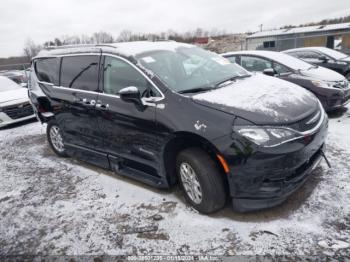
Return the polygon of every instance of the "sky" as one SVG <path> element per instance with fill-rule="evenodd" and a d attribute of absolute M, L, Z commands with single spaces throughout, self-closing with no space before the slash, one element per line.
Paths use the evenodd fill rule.
<path fill-rule="evenodd" d="M 117 37 L 122 30 L 129 30 L 139 33 L 156 33 L 170 29 L 181 32 L 195 29 L 199 27 L 210 30 L 214 28 L 232 33 L 251 31 L 258 31 L 261 23 L 264 29 L 276 28 L 288 24 L 298 24 L 317 21 L 327 18 L 335 18 L 350 15 L 350 5 L 349 0 L 306 0 L 300 1 L 280 0 L 164 0 L 45 0 L 1 0 L 0 19 L 0 57 L 5 57 L 22 55 L 25 42 L 30 38 L 37 44 L 41 44 L 46 41 L 66 35 L 73 35 L 90 34 L 100 31 L 106 31 Z"/>

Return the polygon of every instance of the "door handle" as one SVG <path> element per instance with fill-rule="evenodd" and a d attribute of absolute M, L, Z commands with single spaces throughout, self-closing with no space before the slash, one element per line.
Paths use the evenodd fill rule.
<path fill-rule="evenodd" d="M 91 100 L 89 101 L 88 99 L 84 98 L 79 100 L 78 99 L 78 103 L 88 106 L 94 106 L 96 105 L 96 101 L 95 100 Z"/>
<path fill-rule="evenodd" d="M 96 104 L 96 108 L 103 110 L 108 110 L 109 108 L 109 104 L 102 104 L 98 102 Z"/>

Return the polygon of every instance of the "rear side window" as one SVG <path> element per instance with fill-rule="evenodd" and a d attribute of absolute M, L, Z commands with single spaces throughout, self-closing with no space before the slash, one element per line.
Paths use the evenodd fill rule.
<path fill-rule="evenodd" d="M 100 57 L 96 55 L 91 55 L 89 56 L 80 56 L 64 57 L 62 58 L 61 81 L 61 86 L 89 91 L 97 91 L 98 87 L 98 69 L 99 61 Z"/>
<path fill-rule="evenodd" d="M 51 83 L 55 85 L 59 85 L 59 77 L 60 59 L 58 58 L 50 58 L 46 59 L 43 59 L 36 61 L 35 66 L 36 70 L 36 74 L 40 82 L 41 81 Z"/>

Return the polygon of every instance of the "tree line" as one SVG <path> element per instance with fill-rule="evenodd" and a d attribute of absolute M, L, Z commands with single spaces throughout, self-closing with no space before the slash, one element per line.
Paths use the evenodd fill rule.
<path fill-rule="evenodd" d="M 27 40 L 23 49 L 24 56 L 29 60 L 33 57 L 38 54 L 39 51 L 45 48 L 52 47 L 56 47 L 64 45 L 91 44 L 98 44 L 118 42 L 123 42 L 147 40 L 151 41 L 164 40 L 172 40 L 181 42 L 190 43 L 194 42 L 196 38 L 203 37 L 215 37 L 228 35 L 225 30 L 212 29 L 211 31 L 200 28 L 194 30 L 181 33 L 171 30 L 159 33 L 137 33 L 130 30 L 125 30 L 121 31 L 119 35 L 115 37 L 110 33 L 104 31 L 96 32 L 90 35 L 85 34 L 79 35 L 66 35 L 49 40 L 41 44 L 36 43 L 31 39 Z"/>

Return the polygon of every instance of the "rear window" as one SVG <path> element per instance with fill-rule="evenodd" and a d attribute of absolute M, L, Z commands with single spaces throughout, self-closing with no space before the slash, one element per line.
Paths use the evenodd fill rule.
<path fill-rule="evenodd" d="M 55 85 L 59 85 L 59 75 L 60 59 L 58 58 L 50 58 L 48 59 L 44 59 L 36 61 L 36 74 L 39 80 L 44 82 L 48 82 L 53 84 Z"/>
<path fill-rule="evenodd" d="M 88 56 L 80 56 L 64 57 L 62 58 L 61 81 L 61 86 L 66 87 L 84 90 L 91 91 L 97 91 L 98 87 L 98 72 L 99 56 L 95 55 Z"/>

